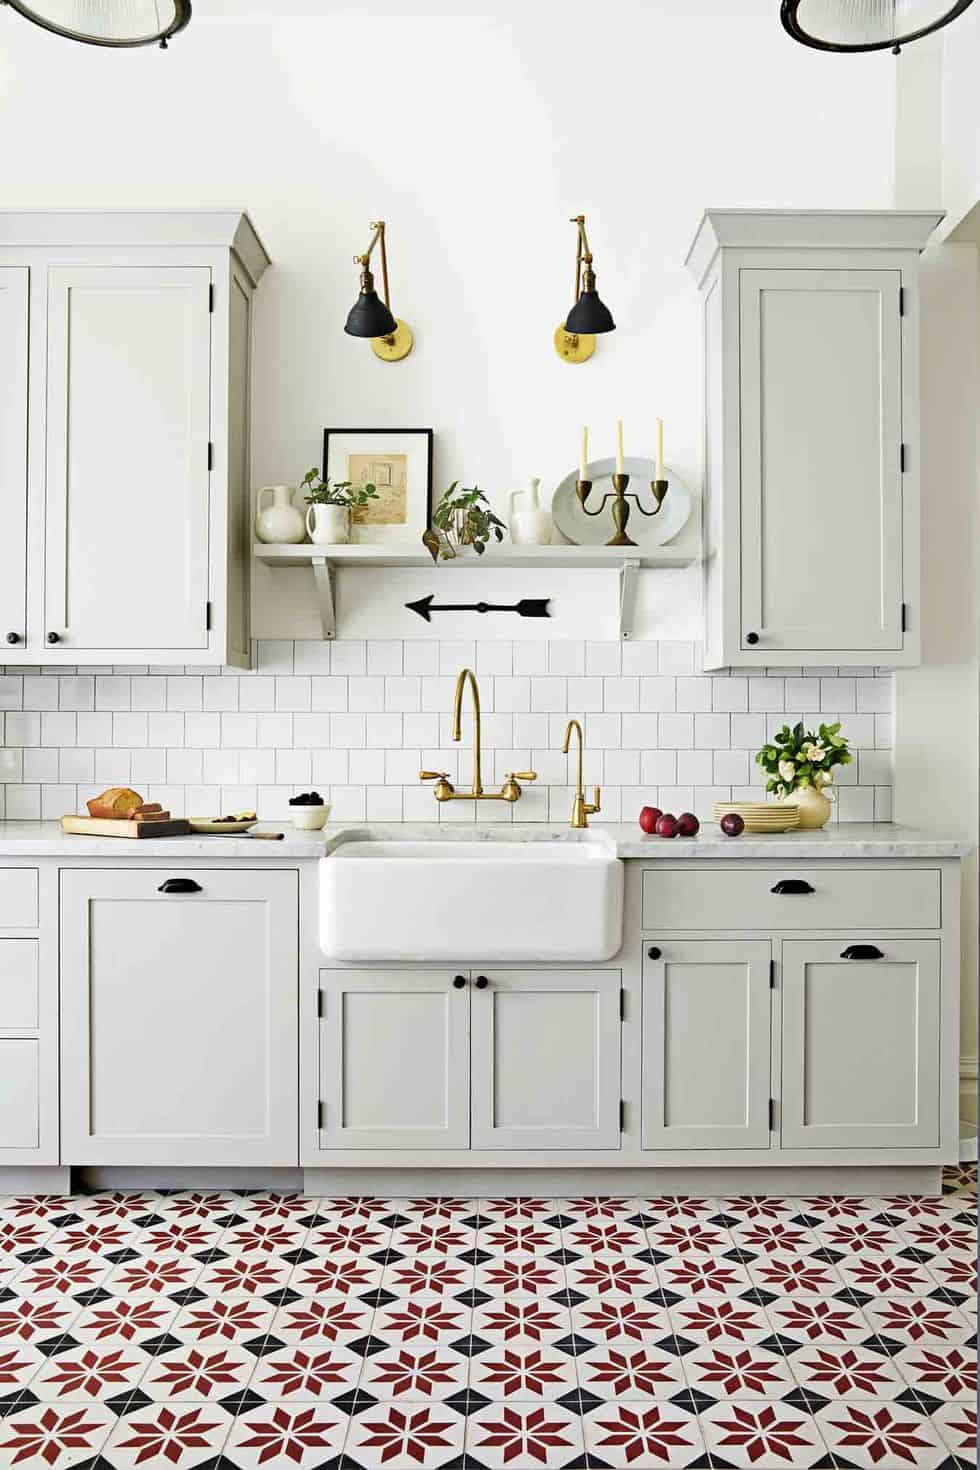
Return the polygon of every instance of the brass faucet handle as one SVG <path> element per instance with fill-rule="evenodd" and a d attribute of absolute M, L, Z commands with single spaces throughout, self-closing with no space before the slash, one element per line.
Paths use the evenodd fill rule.
<path fill-rule="evenodd" d="M 420 770 L 419 775 L 420 781 L 439 780 L 448 780 L 449 773 L 423 770 Z"/>
<path fill-rule="evenodd" d="M 588 807 L 590 814 L 601 812 L 601 788 L 598 786 L 594 786 L 594 801 Z"/>
<path fill-rule="evenodd" d="M 533 782 L 538 779 L 536 771 L 513 772 L 506 773 L 506 780 L 510 781 L 513 780 L 529 782 Z"/>
<path fill-rule="evenodd" d="M 456 790 L 448 778 L 448 773 L 428 771 L 419 771 L 419 780 L 424 781 L 435 781 L 434 794 L 437 801 L 444 802 L 451 800 Z"/>

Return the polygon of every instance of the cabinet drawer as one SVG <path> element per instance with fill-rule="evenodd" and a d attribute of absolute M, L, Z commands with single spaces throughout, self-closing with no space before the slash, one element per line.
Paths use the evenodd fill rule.
<path fill-rule="evenodd" d="M 0 868 L 0 928 L 35 928 L 38 922 L 38 873 L 36 869 Z"/>
<path fill-rule="evenodd" d="M 38 941 L 33 939 L 0 939 L 0 1030 L 13 1029 L 36 1029 L 38 1025 Z"/>
<path fill-rule="evenodd" d="M 642 921 L 645 929 L 753 930 L 833 928 L 850 929 L 936 929 L 941 925 L 940 874 L 938 869 L 901 870 L 892 867 L 836 868 L 810 864 L 788 864 L 782 869 L 732 865 L 724 870 L 705 870 L 695 862 L 676 869 L 652 867 L 643 872 Z"/>
<path fill-rule="evenodd" d="M 3 1038 L 0 1042 L 0 1149 L 37 1149 L 39 1140 L 39 1044 L 36 1040 Z"/>

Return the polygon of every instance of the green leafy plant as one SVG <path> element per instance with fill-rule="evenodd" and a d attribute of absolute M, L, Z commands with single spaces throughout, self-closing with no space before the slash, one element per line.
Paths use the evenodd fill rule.
<path fill-rule="evenodd" d="M 319 470 L 314 466 L 306 474 L 301 484 L 307 503 L 359 509 L 367 505 L 370 500 L 379 498 L 377 490 L 373 483 L 355 486 L 351 481 L 332 482 L 329 478 L 321 479 Z"/>
<path fill-rule="evenodd" d="M 833 768 L 851 763 L 852 759 L 847 739 L 840 734 L 840 721 L 830 725 L 821 723 L 817 734 L 805 730 L 801 721 L 793 727 L 786 725 L 755 755 L 756 762 L 768 773 L 767 791 L 783 798 L 796 790 L 811 787 L 832 798 L 832 794 L 825 789 L 834 782 Z"/>
<path fill-rule="evenodd" d="M 478 487 L 461 487 L 458 481 L 452 483 L 440 499 L 433 513 L 432 525 L 421 538 L 434 560 L 452 558 L 458 555 L 460 548 L 471 546 L 481 556 L 492 536 L 498 543 L 503 540 L 504 524 L 494 513 L 487 498 Z"/>

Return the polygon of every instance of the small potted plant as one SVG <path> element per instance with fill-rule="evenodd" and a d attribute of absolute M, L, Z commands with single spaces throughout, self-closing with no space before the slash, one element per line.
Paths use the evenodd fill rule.
<path fill-rule="evenodd" d="M 438 502 L 432 517 L 432 526 L 425 531 L 421 539 L 435 561 L 456 558 L 464 548 L 471 547 L 476 554 L 482 555 L 492 536 L 498 543 L 503 540 L 504 524 L 494 513 L 487 498 L 478 487 L 462 487 L 454 481 Z"/>
<path fill-rule="evenodd" d="M 756 761 L 768 774 L 766 790 L 783 802 L 790 802 L 799 808 L 801 828 L 814 829 L 824 827 L 831 814 L 831 794 L 829 790 L 834 780 L 833 768 L 851 763 L 852 759 L 847 739 L 840 734 L 840 721 L 830 725 L 821 723 L 817 734 L 806 731 L 802 722 L 792 727 L 786 725 L 756 755 Z"/>
<path fill-rule="evenodd" d="M 331 482 L 329 478 L 323 479 L 315 466 L 306 473 L 301 485 L 307 502 L 306 525 L 311 541 L 317 544 L 344 544 L 350 540 L 350 513 L 352 509 L 361 509 L 378 496 L 375 484 L 369 483 L 355 486 L 349 481 Z"/>

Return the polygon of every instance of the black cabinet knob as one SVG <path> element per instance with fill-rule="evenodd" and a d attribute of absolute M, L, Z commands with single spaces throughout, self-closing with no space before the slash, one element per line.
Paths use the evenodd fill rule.
<path fill-rule="evenodd" d="M 746 641 L 749 645 L 754 646 L 759 643 L 759 635 L 753 631 L 746 634 Z"/>
<path fill-rule="evenodd" d="M 159 887 L 158 891 L 165 894 L 189 894 L 203 891 L 200 884 L 189 878 L 173 878 L 165 880 Z"/>
<path fill-rule="evenodd" d="M 46 636 L 47 643 L 53 645 L 60 642 L 60 636 L 57 632 L 49 631 Z"/>
<path fill-rule="evenodd" d="M 452 984 L 455 989 L 463 989 L 466 985 L 466 980 L 465 976 L 457 974 L 453 979 Z"/>
<path fill-rule="evenodd" d="M 659 960 L 662 956 L 662 952 L 660 948 L 656 946 L 653 946 L 648 949 L 648 957 L 652 960 Z"/>
<path fill-rule="evenodd" d="M 484 975 L 481 975 L 476 978 L 475 983 L 476 989 L 483 990 L 487 988 L 489 984 L 488 978 Z"/>
<path fill-rule="evenodd" d="M 7 633 L 6 638 L 6 642 L 11 645 L 16 645 L 22 640 L 19 633 L 12 631 Z"/>

